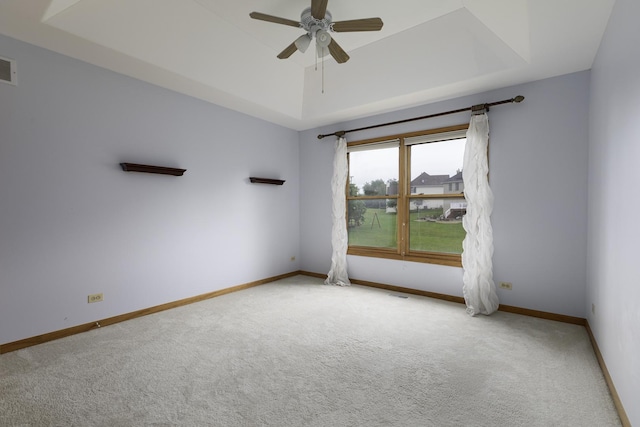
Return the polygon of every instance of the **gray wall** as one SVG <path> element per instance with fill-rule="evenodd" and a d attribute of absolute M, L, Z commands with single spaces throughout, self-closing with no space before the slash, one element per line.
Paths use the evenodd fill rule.
<path fill-rule="evenodd" d="M 640 156 L 640 59 L 636 45 L 640 37 L 640 28 L 636 20 L 640 15 L 640 3 L 636 0 L 617 0 L 592 70 L 591 91 L 589 169 L 589 236 L 587 297 L 585 310 L 602 354 L 632 425 L 640 426 L 640 337 L 640 268 L 638 244 L 640 237 L 640 224 L 638 220 L 640 201 L 638 197 Z M 596 307 L 592 313 L 592 304 Z"/>
<path fill-rule="evenodd" d="M 318 141 L 317 134 L 435 113 L 524 95 L 526 99 L 522 104 L 496 107 L 490 111 L 490 182 L 496 197 L 492 219 L 494 230 L 494 279 L 513 283 L 513 291 L 498 290 L 501 303 L 556 313 L 584 317 L 586 272 L 587 183 L 589 75 L 587 71 L 462 98 L 304 132 L 301 137 L 301 216 L 302 220 L 301 237 L 302 269 L 325 274 L 330 269 L 330 184 L 334 138 Z M 350 277 L 417 289 L 462 296 L 462 270 L 458 268 L 364 257 L 348 256 Z M 348 135 L 348 140 L 353 140 L 469 122 L 469 113 L 377 129 Z"/>
<path fill-rule="evenodd" d="M 0 36 L 0 55 L 17 60 L 18 87 L 0 83 L 0 344 L 292 271 L 299 269 L 298 261 L 290 261 L 291 255 L 299 257 L 299 148 L 297 132 L 159 88 L 13 39 Z M 122 172 L 119 161 L 181 167 L 189 170 L 181 177 Z M 249 175 L 286 179 L 284 186 L 248 184 Z M 104 292 L 104 303 L 87 304 L 87 294 Z"/>

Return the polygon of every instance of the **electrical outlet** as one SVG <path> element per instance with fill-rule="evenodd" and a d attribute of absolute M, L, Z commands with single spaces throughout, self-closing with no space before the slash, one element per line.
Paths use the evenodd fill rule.
<path fill-rule="evenodd" d="M 290 259 L 291 261 L 295 261 L 296 257 L 295 256 L 291 256 Z"/>
<path fill-rule="evenodd" d="M 512 286 L 513 286 L 511 282 L 501 282 L 500 284 L 500 288 L 508 290 L 512 290 Z"/>
<path fill-rule="evenodd" d="M 96 294 L 92 294 L 88 296 L 88 303 L 92 303 L 101 302 L 103 301 L 103 293 L 100 293 Z"/>

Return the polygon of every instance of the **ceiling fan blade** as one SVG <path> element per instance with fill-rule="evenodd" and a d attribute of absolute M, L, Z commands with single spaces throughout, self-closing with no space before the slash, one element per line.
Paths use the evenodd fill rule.
<path fill-rule="evenodd" d="M 379 18 L 368 18 L 364 19 L 360 19 L 344 21 L 334 22 L 332 27 L 334 32 L 344 32 L 367 31 L 379 31 L 383 26 L 383 21 Z"/>
<path fill-rule="evenodd" d="M 294 41 L 293 43 L 284 49 L 277 57 L 280 59 L 284 59 L 289 58 L 292 54 L 298 50 Z"/>
<path fill-rule="evenodd" d="M 274 16 L 265 14 L 258 12 L 251 12 L 250 17 L 254 19 L 280 24 L 296 27 L 300 28 L 300 23 L 296 21 L 284 18 Z"/>
<path fill-rule="evenodd" d="M 329 52 L 334 59 L 339 63 L 343 63 L 347 62 L 350 58 L 348 54 L 342 49 L 334 39 L 332 39 L 328 46 Z"/>
<path fill-rule="evenodd" d="M 312 0 L 311 3 L 311 16 L 317 19 L 324 19 L 327 7 L 328 1 L 329 0 Z"/>

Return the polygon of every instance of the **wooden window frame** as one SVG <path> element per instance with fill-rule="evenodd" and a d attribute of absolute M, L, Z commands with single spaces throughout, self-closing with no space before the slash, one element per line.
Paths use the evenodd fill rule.
<path fill-rule="evenodd" d="M 349 179 L 345 189 L 346 205 L 351 200 L 384 199 L 397 199 L 397 221 L 397 248 L 385 248 L 349 245 L 346 253 L 351 255 L 372 257 L 434 264 L 458 267 L 462 267 L 461 254 L 457 254 L 409 250 L 409 217 L 410 213 L 408 207 L 411 199 L 464 199 L 464 193 L 451 193 L 427 195 L 423 194 L 412 195 L 410 191 L 410 146 L 405 145 L 405 139 L 410 138 L 464 130 L 468 129 L 468 124 L 458 125 L 408 133 L 399 134 L 364 140 L 348 142 L 348 147 L 371 145 L 395 139 L 399 140 L 398 189 L 398 195 L 349 196 Z"/>

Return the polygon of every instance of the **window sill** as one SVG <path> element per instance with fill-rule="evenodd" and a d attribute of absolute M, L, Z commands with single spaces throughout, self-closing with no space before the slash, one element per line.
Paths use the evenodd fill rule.
<path fill-rule="evenodd" d="M 421 253 L 419 254 L 413 253 L 402 255 L 392 249 L 361 247 L 349 247 L 347 251 L 347 255 L 371 257 L 396 260 L 425 263 L 457 267 L 462 267 L 461 255 L 456 254 L 434 253 Z"/>

